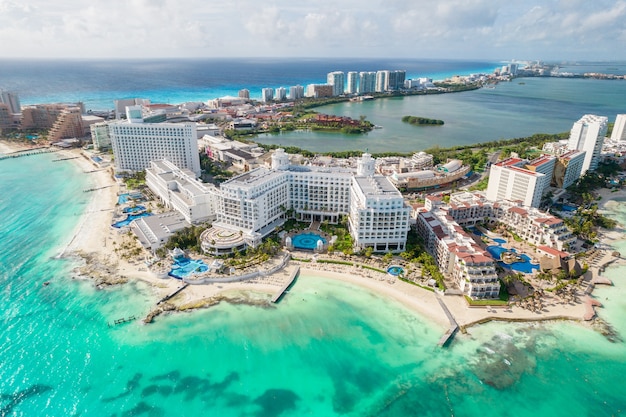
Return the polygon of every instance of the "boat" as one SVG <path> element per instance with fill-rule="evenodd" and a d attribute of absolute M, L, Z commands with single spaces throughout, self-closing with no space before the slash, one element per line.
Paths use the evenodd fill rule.
<path fill-rule="evenodd" d="M 507 359 L 505 359 L 507 358 L 503 359 L 504 363 L 509 366 L 511 366 L 511 362 Z"/>
<path fill-rule="evenodd" d="M 43 283 L 43 286 L 48 286 L 50 283 L 50 281 L 47 281 Z"/>

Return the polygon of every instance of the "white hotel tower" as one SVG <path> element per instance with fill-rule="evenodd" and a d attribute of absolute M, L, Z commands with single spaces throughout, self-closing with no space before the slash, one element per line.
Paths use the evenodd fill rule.
<path fill-rule="evenodd" d="M 608 118 L 604 116 L 590 115 L 585 115 L 575 123 L 571 130 L 568 142 L 568 149 L 573 150 L 578 150 L 586 152 L 581 172 L 582 176 L 589 170 L 594 171 L 597 167 L 600 159 L 602 148 L 608 125 Z"/>
<path fill-rule="evenodd" d="M 188 169 L 198 176 L 201 172 L 198 149 L 196 127 L 195 123 L 143 123 L 142 106 L 126 106 L 127 119 L 114 122 L 109 125 L 109 134 L 114 156 L 114 163 L 117 170 L 128 171 L 141 171 L 150 167 L 150 162 L 155 160 L 166 159 L 181 169 Z"/>

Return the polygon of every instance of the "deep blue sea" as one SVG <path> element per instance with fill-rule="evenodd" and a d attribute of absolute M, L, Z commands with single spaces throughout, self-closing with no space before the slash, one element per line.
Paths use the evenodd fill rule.
<path fill-rule="evenodd" d="M 236 95 L 240 89 L 247 88 L 253 98 L 260 98 L 261 88 L 325 83 L 327 73 L 334 71 L 367 71 L 403 69 L 407 71 L 407 78 L 430 77 L 437 79 L 474 73 L 490 73 L 502 63 L 479 61 L 389 59 L 306 59 L 301 58 L 285 59 L 209 59 L 90 61 L 70 60 L 6 60 L 0 58 L 0 88 L 18 93 L 22 104 L 83 101 L 87 110 L 104 110 L 113 108 L 113 100 L 127 98 L 146 98 L 154 102 L 175 104 L 190 101 L 205 101 L 227 95 Z"/>

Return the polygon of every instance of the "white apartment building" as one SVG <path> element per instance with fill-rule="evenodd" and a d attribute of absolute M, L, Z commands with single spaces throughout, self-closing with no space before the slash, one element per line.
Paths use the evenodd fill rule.
<path fill-rule="evenodd" d="M 297 86 L 293 86 L 289 87 L 289 99 L 294 100 L 300 99 L 304 97 L 304 87 L 300 85 L 295 85 Z"/>
<path fill-rule="evenodd" d="M 509 158 L 491 166 L 486 196 L 488 200 L 493 201 L 507 200 L 520 201 L 525 205 L 535 207 L 539 207 L 542 196 L 552 177 L 552 172 L 548 175 L 539 171 L 535 165 L 535 171 L 524 168 L 525 161 L 518 158 Z M 555 160 L 553 158 L 549 164 L 554 167 Z"/>
<path fill-rule="evenodd" d="M 611 140 L 616 141 L 626 141 L 626 114 L 618 114 L 615 121 L 611 136 Z"/>
<path fill-rule="evenodd" d="M 359 75 L 356 71 L 351 71 L 347 73 L 347 78 L 346 76 L 347 83 L 345 92 L 348 94 L 356 94 L 358 91 L 358 85 Z"/>
<path fill-rule="evenodd" d="M 565 189 L 576 182 L 580 178 L 585 157 L 585 151 L 571 150 L 557 157 L 557 161 L 555 165 L 552 183 L 554 187 Z"/>
<path fill-rule="evenodd" d="M 114 163 L 117 170 L 126 171 L 140 171 L 148 168 L 152 160 L 166 159 L 173 163 L 178 168 L 191 170 L 198 177 L 201 172 L 198 150 L 196 127 L 195 123 L 144 123 L 128 111 L 128 120 L 115 121 L 109 124 L 109 133 L 114 155 Z"/>
<path fill-rule="evenodd" d="M 586 153 L 582 168 L 581 175 L 584 175 L 588 170 L 592 171 L 596 169 L 600 160 L 602 148 L 608 125 L 608 118 L 604 116 L 590 115 L 585 115 L 575 123 L 570 132 L 570 136 L 568 142 L 568 149 L 575 150 L 585 151 Z"/>
<path fill-rule="evenodd" d="M 218 190 L 214 185 L 203 183 L 197 179 L 194 173 L 186 169 L 180 169 L 169 161 L 163 160 L 151 161 L 150 167 L 146 171 L 146 184 L 161 200 L 167 207 L 172 208 L 179 212 L 187 222 L 194 224 L 215 219 L 218 202 Z"/>
<path fill-rule="evenodd" d="M 272 88 L 263 88 L 261 92 L 261 97 L 262 101 L 267 103 L 268 102 L 272 101 L 274 98 L 274 89 Z"/>
<path fill-rule="evenodd" d="M 359 79 L 358 92 L 359 94 L 372 93 L 376 91 L 376 72 L 359 72 Z"/>
<path fill-rule="evenodd" d="M 287 91 L 284 87 L 280 87 L 276 89 L 276 93 L 275 98 L 277 101 L 285 101 L 287 97 Z"/>
<path fill-rule="evenodd" d="M 333 86 L 332 95 L 337 96 L 344 94 L 344 88 L 345 82 L 344 73 L 340 71 L 335 71 L 327 74 L 327 84 L 331 85 Z"/>
<path fill-rule="evenodd" d="M 376 72 L 375 91 L 376 92 L 382 92 L 387 91 L 389 72 L 391 71 L 385 70 L 381 70 Z"/>

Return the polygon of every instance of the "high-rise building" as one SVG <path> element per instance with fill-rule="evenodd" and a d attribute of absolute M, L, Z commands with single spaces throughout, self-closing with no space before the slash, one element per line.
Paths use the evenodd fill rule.
<path fill-rule="evenodd" d="M 286 90 L 284 87 L 280 87 L 276 89 L 275 100 L 278 101 L 282 101 L 286 100 L 287 92 L 286 94 Z"/>
<path fill-rule="evenodd" d="M 247 89 L 241 89 L 240 91 L 239 89 L 238 96 L 239 98 L 250 99 L 250 91 Z"/>
<path fill-rule="evenodd" d="M 552 181 L 552 186 L 565 189 L 574 183 L 580 178 L 585 156 L 585 151 L 572 150 L 557 156 L 557 161 L 555 165 Z"/>
<path fill-rule="evenodd" d="M 486 198 L 491 201 L 509 200 L 514 201 L 519 201 L 524 205 L 534 207 L 539 207 L 544 192 L 549 185 L 551 180 L 556 160 L 555 156 L 548 156 L 546 155 L 528 163 L 527 161 L 517 158 L 509 158 L 491 166 L 488 186 L 486 194 Z"/>
<path fill-rule="evenodd" d="M 111 139 L 110 139 L 108 123 L 104 122 L 99 123 L 91 124 L 90 128 L 93 145 L 95 150 L 102 151 L 107 150 L 111 148 Z"/>
<path fill-rule="evenodd" d="M 590 115 L 585 115 L 575 123 L 570 132 L 570 136 L 568 142 L 568 149 L 573 150 L 580 150 L 586 152 L 581 174 L 582 176 L 589 170 L 593 171 L 597 168 L 600 158 L 602 148 L 608 125 L 608 118 L 604 116 Z"/>
<path fill-rule="evenodd" d="M 615 121 L 611 137 L 611 140 L 618 141 L 626 141 L 626 114 L 618 114 Z"/>
<path fill-rule="evenodd" d="M 382 70 L 376 72 L 375 92 L 382 92 L 387 91 L 388 84 L 389 74 L 390 71 L 386 70 Z"/>
<path fill-rule="evenodd" d="M 21 113 L 21 108 L 18 95 L 7 91 L 0 90 L 0 103 L 7 105 L 9 113 L 13 114 L 17 114 Z"/>
<path fill-rule="evenodd" d="M 142 171 L 149 167 L 152 160 L 167 159 L 181 169 L 188 169 L 198 176 L 201 172 L 198 149 L 196 127 L 195 123 L 146 123 L 136 114 L 131 114 L 134 108 L 127 108 L 127 120 L 121 120 L 109 124 L 109 133 L 114 156 L 115 169 L 126 171 Z"/>
<path fill-rule="evenodd" d="M 333 97 L 334 86 L 327 84 L 307 84 L 306 97 L 318 98 Z"/>
<path fill-rule="evenodd" d="M 376 72 L 359 72 L 359 78 L 358 93 L 360 94 L 371 93 L 375 92 L 376 88 Z"/>
<path fill-rule="evenodd" d="M 291 100 L 295 100 L 300 99 L 304 97 L 304 87 L 300 85 L 295 85 L 297 86 L 291 86 L 289 89 L 289 97 Z"/>
<path fill-rule="evenodd" d="M 359 75 L 356 71 L 351 71 L 347 73 L 347 84 L 345 92 L 348 94 L 356 94 L 358 91 L 358 83 Z"/>
<path fill-rule="evenodd" d="M 274 89 L 272 88 L 263 88 L 262 91 L 262 97 L 261 97 L 263 102 L 271 102 L 274 98 Z"/>
<path fill-rule="evenodd" d="M 327 84 L 332 85 L 333 87 L 333 91 L 332 96 L 338 96 L 344 94 L 344 88 L 345 82 L 344 77 L 344 73 L 340 71 L 335 71 L 327 74 Z"/>

